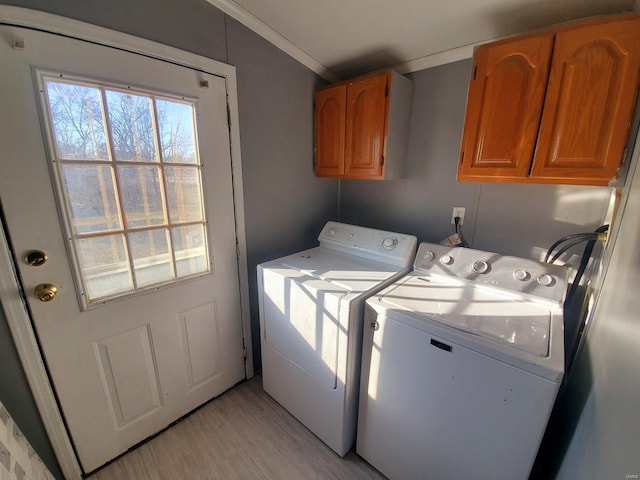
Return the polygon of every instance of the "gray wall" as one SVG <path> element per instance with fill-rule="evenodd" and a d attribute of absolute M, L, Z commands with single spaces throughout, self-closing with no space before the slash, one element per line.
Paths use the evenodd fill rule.
<path fill-rule="evenodd" d="M 90 3 L 85 0 L 0 0 L 0 3 L 45 11 L 91 23 L 152 40 L 234 65 L 237 69 L 241 144 L 253 339 L 254 363 L 259 368 L 259 347 L 256 275 L 257 263 L 317 244 L 317 235 L 326 220 L 335 220 L 337 208 L 337 180 L 316 178 L 312 172 L 313 139 L 313 90 L 322 82 L 316 75 L 264 40 L 202 0 L 155 0 L 151 3 L 144 0 L 114 0 Z M 35 422 L 24 425 L 16 418 L 18 424 L 30 433 L 30 442 L 40 446 L 37 453 L 46 458 L 53 458 L 44 430 Z M 6 354 L 0 366 L 0 374 L 25 379 L 19 370 L 19 362 L 9 336 L 5 336 Z M 30 401 L 24 403 L 23 423 L 38 416 L 29 394 Z M 22 397 L 18 392 L 8 389 L 2 391 L 2 401 L 8 405 Z M 0 328 L 6 329 L 5 319 L 0 317 Z"/>
<path fill-rule="evenodd" d="M 313 91 L 321 84 L 321 80 L 309 70 L 234 20 L 227 19 L 227 32 L 229 63 L 237 67 L 245 208 L 254 355 L 254 364 L 259 367 L 259 323 L 258 316 L 256 264 L 316 245 L 319 232 L 326 221 L 336 217 L 337 203 L 337 180 L 316 178 L 313 172 Z"/>
<path fill-rule="evenodd" d="M 636 167 L 627 205 L 624 211 L 618 235 L 584 347 L 578 355 L 575 368 L 569 378 L 565 395 L 559 407 L 564 416 L 564 426 L 555 440 L 556 463 L 549 465 L 550 474 L 556 474 L 554 467 L 558 469 L 557 478 L 561 480 L 579 479 L 612 479 L 637 478 L 640 473 L 639 447 L 640 417 L 637 410 L 640 403 L 640 327 L 639 323 L 640 299 L 637 289 L 640 284 L 640 255 L 638 248 L 640 241 L 640 168 Z M 640 145 L 636 145 L 636 155 L 640 154 Z"/>
<path fill-rule="evenodd" d="M 454 232 L 451 223 L 452 208 L 459 205 L 466 208 L 465 222 L 462 228 L 465 238 L 475 248 L 537 259 L 557 239 L 570 233 L 590 231 L 599 226 L 604 216 L 611 192 L 611 188 L 593 187 L 456 182 L 456 175 L 471 65 L 471 60 L 464 60 L 407 75 L 414 81 L 414 91 L 406 179 L 394 181 L 372 182 L 353 180 L 341 181 L 340 220 L 414 234 L 421 240 L 438 242 Z"/>

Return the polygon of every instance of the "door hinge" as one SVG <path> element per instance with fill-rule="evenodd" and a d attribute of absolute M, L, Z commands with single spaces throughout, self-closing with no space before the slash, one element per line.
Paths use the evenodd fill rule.
<path fill-rule="evenodd" d="M 243 344 L 243 356 L 245 361 L 247 360 L 247 356 L 248 356 L 246 347 Z"/>
<path fill-rule="evenodd" d="M 240 259 L 240 249 L 239 244 L 236 239 L 236 256 L 239 261 Z"/>
<path fill-rule="evenodd" d="M 385 86 L 385 98 L 387 98 L 389 94 L 389 86 L 387 83 Z"/>
<path fill-rule="evenodd" d="M 474 65 L 473 80 L 476 80 L 477 73 L 478 67 L 478 65 L 476 64 Z"/>
<path fill-rule="evenodd" d="M 231 116 L 230 109 L 228 101 L 226 106 L 227 114 L 227 118 L 229 129 L 231 126 Z"/>
<path fill-rule="evenodd" d="M 381 166 L 384 166 L 385 160 L 384 154 L 383 156 L 382 154 L 380 158 Z"/>
<path fill-rule="evenodd" d="M 464 153 L 466 152 L 462 151 L 461 154 L 460 160 L 460 164 L 463 164 L 464 157 Z"/>

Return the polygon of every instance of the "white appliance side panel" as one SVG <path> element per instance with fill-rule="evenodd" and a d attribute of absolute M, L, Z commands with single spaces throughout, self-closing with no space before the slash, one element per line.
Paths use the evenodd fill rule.
<path fill-rule="evenodd" d="M 347 292 L 340 290 L 328 283 L 292 270 L 274 269 L 263 269 L 263 337 L 266 343 L 310 375 L 329 388 L 336 388 L 338 369 L 338 345 L 340 326 L 340 301 Z"/>
<path fill-rule="evenodd" d="M 357 452 L 375 467 L 392 480 L 435 478 L 441 479 L 484 478 L 514 480 L 527 478 L 538 449 L 558 388 L 558 384 L 480 354 L 384 316 L 378 316 L 368 307 L 365 316 L 362 375 L 357 443 Z M 375 331 L 368 324 L 377 320 L 378 327 Z"/>

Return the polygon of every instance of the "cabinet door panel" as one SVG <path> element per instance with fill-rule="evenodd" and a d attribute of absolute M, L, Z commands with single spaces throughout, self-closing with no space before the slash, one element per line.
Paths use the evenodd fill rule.
<path fill-rule="evenodd" d="M 634 104 L 640 66 L 640 18 L 587 26 L 560 32 L 557 35 L 539 136 L 531 175 L 533 179 L 547 182 L 605 185 L 615 177 L 623 152 Z"/>
<path fill-rule="evenodd" d="M 315 172 L 317 176 L 337 176 L 344 174 L 345 133 L 346 99 L 347 92 L 346 85 L 342 85 L 317 91 L 315 95 Z"/>
<path fill-rule="evenodd" d="M 364 78 L 349 84 L 347 91 L 346 137 L 345 165 L 345 176 L 353 178 L 372 177 L 381 177 L 385 150 L 388 104 L 387 88 L 389 76 L 386 72 L 381 74 Z"/>
<path fill-rule="evenodd" d="M 522 38 L 479 47 L 474 54 L 475 71 L 470 84 L 458 180 L 524 181 L 528 174 L 541 114 L 553 41 L 553 33 L 543 33 Z"/>

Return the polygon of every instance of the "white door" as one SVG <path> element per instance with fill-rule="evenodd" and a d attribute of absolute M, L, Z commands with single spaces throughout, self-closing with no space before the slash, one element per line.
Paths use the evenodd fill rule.
<path fill-rule="evenodd" d="M 2 25 L 0 29 L 0 197 L 16 261 L 39 341 L 62 411 L 85 473 L 93 470 L 245 378 L 225 79 L 143 56 L 46 33 Z M 51 302 L 37 299 L 33 289 L 40 284 L 54 284 L 58 290 Z M 39 266 L 28 265 L 23 256 L 34 249 L 46 252 L 47 261 Z"/>

